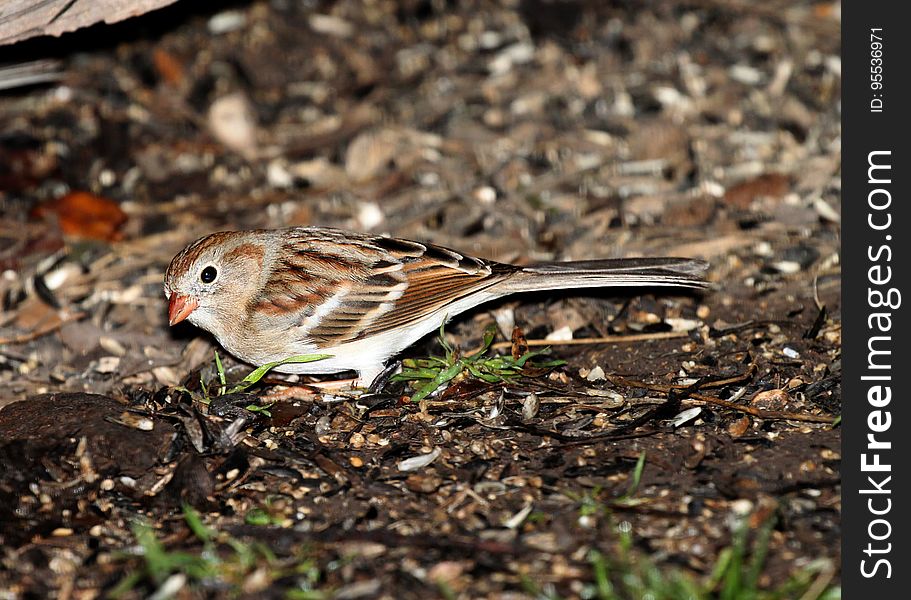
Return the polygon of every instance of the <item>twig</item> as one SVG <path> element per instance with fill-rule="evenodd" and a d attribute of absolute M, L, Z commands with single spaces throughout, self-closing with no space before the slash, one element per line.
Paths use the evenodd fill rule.
<path fill-rule="evenodd" d="M 629 380 L 621 377 L 608 375 L 607 379 L 616 385 L 639 388 L 662 393 L 668 393 L 672 391 L 682 392 L 681 400 L 694 400 L 719 406 L 751 415 L 758 418 L 769 419 L 779 419 L 830 424 L 835 422 L 837 417 L 818 415 L 811 415 L 778 411 L 769 411 L 734 403 L 712 396 L 693 391 L 693 386 L 681 385 L 659 385 Z M 749 378 L 755 373 L 756 365 L 752 364 L 746 373 L 735 377 L 707 383 L 699 387 L 720 387 L 741 382 Z"/>
<path fill-rule="evenodd" d="M 527 340 L 528 347 L 541 346 L 557 346 L 626 343 L 655 340 L 679 338 L 688 336 L 688 332 L 656 332 L 658 333 L 625 335 L 609 336 L 590 338 L 586 338 L 567 340 L 557 340 L 535 339 Z M 496 350 L 511 348 L 512 342 L 504 342 L 494 343 L 491 347 Z"/>
<path fill-rule="evenodd" d="M 779 411 L 770 411 L 758 409 L 730 402 L 711 396 L 695 393 L 689 394 L 691 399 L 700 401 L 745 413 L 763 419 L 779 419 L 819 423 L 832 424 L 836 421 L 836 417 L 820 415 L 812 415 Z"/>
<path fill-rule="evenodd" d="M 681 384 L 671 385 L 650 384 L 625 378 L 617 375 L 606 375 L 606 377 L 611 383 L 628 387 L 640 388 L 663 393 L 668 393 L 672 390 L 684 390 L 693 389 L 693 385 L 685 385 Z M 726 378 L 701 382 L 698 385 L 699 388 L 710 388 L 723 387 L 745 382 L 753 377 L 758 367 L 753 362 L 744 373 Z"/>
<path fill-rule="evenodd" d="M 59 319 L 50 322 L 29 332 L 14 336 L 4 338 L 0 336 L 0 345 L 11 344 L 19 344 L 28 342 L 48 334 L 56 330 L 66 323 L 72 321 L 85 317 L 87 313 L 81 312 L 74 312 L 72 313 L 64 313 L 62 316 L 58 315 Z"/>

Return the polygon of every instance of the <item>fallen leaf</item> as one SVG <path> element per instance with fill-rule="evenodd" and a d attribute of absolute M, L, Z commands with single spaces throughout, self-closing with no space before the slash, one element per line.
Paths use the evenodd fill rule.
<path fill-rule="evenodd" d="M 768 173 L 732 186 L 725 192 L 724 200 L 726 204 L 738 209 L 747 210 L 756 198 L 767 197 L 778 199 L 784 196 L 791 189 L 791 182 L 788 176 L 776 173 Z"/>
<path fill-rule="evenodd" d="M 161 48 L 156 48 L 153 52 L 152 58 L 155 70 L 164 82 L 169 85 L 176 87 L 180 85 L 184 78 L 184 67 L 181 61 L 171 53 Z"/>
<path fill-rule="evenodd" d="M 31 211 L 31 217 L 43 219 L 51 218 L 55 219 L 64 235 L 80 238 L 107 241 L 116 241 L 122 239 L 121 228 L 127 220 L 127 216 L 115 201 L 86 192 L 76 191 L 57 199 L 42 203 Z"/>

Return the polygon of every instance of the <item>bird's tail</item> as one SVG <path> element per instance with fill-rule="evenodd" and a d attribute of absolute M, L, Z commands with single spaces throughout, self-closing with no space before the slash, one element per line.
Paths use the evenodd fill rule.
<path fill-rule="evenodd" d="M 535 264 L 523 267 L 507 280 L 509 288 L 514 292 L 559 289 L 634 286 L 640 287 L 663 286 L 698 288 L 710 287 L 704 276 L 709 264 L 702 260 L 683 258 L 628 258 L 546 263 Z"/>

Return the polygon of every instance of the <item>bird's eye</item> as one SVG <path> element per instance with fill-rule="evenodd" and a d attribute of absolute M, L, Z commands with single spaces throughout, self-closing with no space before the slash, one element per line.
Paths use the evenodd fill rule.
<path fill-rule="evenodd" d="M 207 284 L 211 283 L 216 279 L 217 275 L 217 269 L 213 266 L 210 265 L 205 267 L 200 274 L 200 279 L 203 283 Z"/>

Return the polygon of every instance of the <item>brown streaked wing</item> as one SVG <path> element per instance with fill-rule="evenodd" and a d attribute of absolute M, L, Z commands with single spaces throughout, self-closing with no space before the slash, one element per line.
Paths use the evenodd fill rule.
<path fill-rule="evenodd" d="M 337 251 L 331 254 L 324 247 L 316 247 L 304 240 L 295 240 L 281 256 L 261 292 L 253 301 L 253 310 L 272 316 L 299 313 L 299 323 L 314 313 L 318 306 L 345 287 L 358 286 L 360 282 L 370 275 L 369 267 L 342 252 Z"/>
<path fill-rule="evenodd" d="M 310 332 L 310 336 L 327 344 L 335 344 L 359 339 L 413 323 L 472 293 L 480 291 L 501 281 L 512 271 L 505 265 L 491 265 L 472 258 L 470 265 L 460 266 L 458 260 L 444 264 L 434 259 L 416 258 L 406 259 L 402 270 L 396 273 L 407 277 L 407 285 L 389 278 L 390 273 L 376 273 L 342 299 L 340 306 L 316 328 Z"/>
<path fill-rule="evenodd" d="M 448 248 L 403 239 L 361 235 L 327 229 L 300 228 L 291 231 L 281 269 L 277 269 L 260 300 L 261 306 L 272 313 L 291 312 L 295 304 L 300 314 L 299 325 L 316 312 L 317 307 L 342 291 L 338 305 L 320 317 L 319 324 L 306 331 L 306 337 L 330 347 L 412 323 L 467 295 L 500 282 L 512 271 L 512 267 L 465 256 Z"/>

